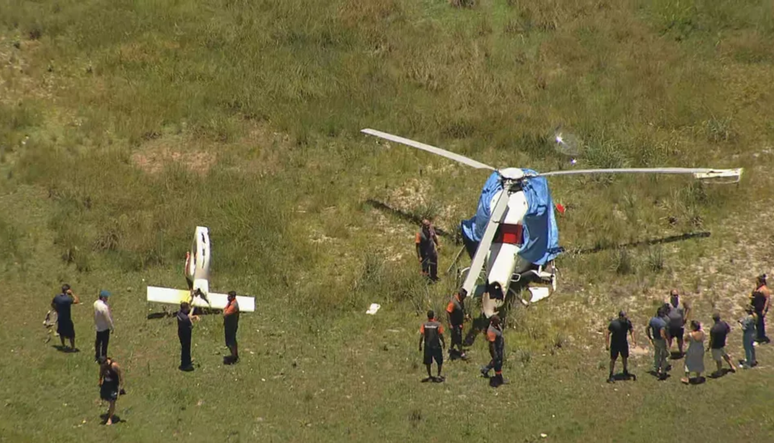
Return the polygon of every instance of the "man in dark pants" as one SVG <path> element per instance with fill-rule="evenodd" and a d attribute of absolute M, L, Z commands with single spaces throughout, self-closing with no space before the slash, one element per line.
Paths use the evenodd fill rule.
<path fill-rule="evenodd" d="M 631 335 L 633 345 L 636 346 L 632 323 L 627 317 L 625 311 L 620 311 L 617 318 L 610 322 L 606 336 L 606 349 L 610 351 L 610 369 L 608 381 L 610 383 L 615 382 L 614 373 L 615 363 L 619 355 L 622 357 L 623 369 L 623 373 L 624 377 L 629 378 L 628 365 L 629 349 L 627 337 L 627 332 Z"/>
<path fill-rule="evenodd" d="M 70 351 L 78 351 L 75 347 L 75 336 L 74 325 L 71 316 L 71 305 L 80 303 L 80 299 L 71 289 L 70 285 L 64 283 L 61 293 L 54 297 L 51 304 L 52 308 L 57 312 L 58 321 L 57 332 L 60 337 L 62 349 L 66 349 L 65 344 L 65 338 L 69 339 L 71 347 Z"/>
<path fill-rule="evenodd" d="M 667 365 L 667 357 L 668 351 L 666 343 L 668 323 L 664 318 L 665 314 L 663 305 L 657 311 L 654 317 L 651 318 L 646 328 L 646 334 L 654 348 L 654 366 L 653 370 L 659 380 L 665 380 L 667 377 L 668 366 Z"/>
<path fill-rule="evenodd" d="M 489 364 L 481 369 L 482 376 L 489 378 L 489 371 L 495 369 L 495 377 L 490 379 L 490 386 L 497 387 L 507 382 L 502 375 L 502 367 L 504 359 L 504 339 L 499 316 L 495 314 L 490 319 L 490 324 L 487 331 L 487 339 L 489 343 L 489 349 L 491 360 Z"/>
<path fill-rule="evenodd" d="M 441 374 L 443 362 L 443 350 L 445 346 L 443 325 L 435 319 L 434 311 L 430 310 L 427 314 L 427 321 L 421 325 L 420 331 L 419 350 L 421 352 L 423 348 L 423 342 L 425 346 L 423 362 L 427 369 L 428 377 L 422 381 L 428 381 L 441 382 L 445 380 Z M 438 373 L 437 377 L 432 377 L 431 370 L 433 359 L 438 364 Z"/>
<path fill-rule="evenodd" d="M 239 315 L 239 308 L 235 291 L 230 291 L 228 294 L 228 301 L 223 313 L 224 319 L 225 341 L 227 347 L 229 348 L 231 355 L 224 358 L 224 364 L 233 364 L 239 361 L 237 342 L 236 336 L 238 327 Z"/>
<path fill-rule="evenodd" d="M 440 245 L 434 229 L 428 219 L 423 219 L 421 230 L 416 235 L 415 241 L 417 256 L 422 268 L 422 274 L 433 282 L 438 280 L 437 274 L 438 260 L 438 252 Z"/>
<path fill-rule="evenodd" d="M 751 304 L 757 317 L 756 329 L 757 333 L 756 342 L 761 343 L 769 343 L 770 339 L 766 336 L 765 329 L 765 317 L 769 309 L 771 297 L 771 293 L 767 285 L 767 277 L 764 273 L 756 278 L 756 287 L 751 296 Z"/>
<path fill-rule="evenodd" d="M 464 308 L 464 302 L 468 292 L 464 289 L 459 289 L 452 298 L 448 304 L 446 309 L 448 316 L 448 320 L 451 331 L 451 345 L 449 351 L 450 357 L 457 356 L 465 361 L 468 358 L 464 351 L 462 338 L 463 334 L 463 326 L 466 316 Z M 457 348 L 455 351 L 455 345 Z"/>
<path fill-rule="evenodd" d="M 193 320 L 198 319 L 198 316 L 193 315 L 190 305 L 186 302 L 182 302 L 179 310 L 177 314 L 178 334 L 181 346 L 181 363 L 179 369 L 183 371 L 191 371 L 193 370 L 191 354 L 191 345 L 193 324 Z"/>
<path fill-rule="evenodd" d="M 105 290 L 101 290 L 98 299 L 94 304 L 94 317 L 96 333 L 95 348 L 95 361 L 98 361 L 101 356 L 107 356 L 108 346 L 111 331 L 114 329 L 112 314 L 107 303 L 110 293 Z"/>

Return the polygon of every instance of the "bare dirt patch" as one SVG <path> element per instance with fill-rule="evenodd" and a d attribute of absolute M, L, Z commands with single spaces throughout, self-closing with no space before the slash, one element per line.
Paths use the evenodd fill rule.
<path fill-rule="evenodd" d="M 133 153 L 131 157 L 133 164 L 147 173 L 154 174 L 161 172 L 168 164 L 178 163 L 190 171 L 205 175 L 216 162 L 217 157 L 214 153 L 196 148 L 186 150 L 183 141 L 160 139 L 147 144 L 138 151 Z"/>

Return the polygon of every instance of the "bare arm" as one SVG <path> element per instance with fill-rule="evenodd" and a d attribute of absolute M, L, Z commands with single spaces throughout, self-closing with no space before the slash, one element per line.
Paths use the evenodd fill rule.
<path fill-rule="evenodd" d="M 78 304 L 80 303 L 80 299 L 72 290 L 68 290 L 67 293 L 73 297 L 73 304 Z"/>
<path fill-rule="evenodd" d="M 418 242 L 416 245 L 416 251 L 418 259 L 421 261 L 421 255 L 420 246 Z"/>
<path fill-rule="evenodd" d="M 445 340 L 443 334 L 439 334 L 439 337 L 442 345 L 442 349 L 445 349 L 446 345 L 445 344 Z"/>
<path fill-rule="evenodd" d="M 116 363 L 112 363 L 112 366 L 117 375 L 119 379 L 119 389 L 123 389 L 124 385 L 124 377 L 123 372 L 119 365 Z"/>
<path fill-rule="evenodd" d="M 609 349 L 610 345 L 610 336 L 611 334 L 609 329 L 606 331 L 605 340 L 606 349 Z"/>
<path fill-rule="evenodd" d="M 636 348 L 636 339 L 634 333 L 634 328 L 630 328 L 630 330 L 629 330 L 632 341 L 632 343 Z"/>
<path fill-rule="evenodd" d="M 419 338 L 419 351 L 423 350 L 422 349 L 422 346 L 424 338 L 424 334 L 422 333 Z"/>
<path fill-rule="evenodd" d="M 100 366 L 99 377 L 99 384 L 100 386 L 103 384 L 104 376 L 104 372 L 105 372 L 102 366 Z"/>
<path fill-rule="evenodd" d="M 767 287 L 764 293 L 765 297 L 764 313 L 768 313 L 767 312 L 769 309 L 771 297 L 771 292 L 770 292 Z"/>
<path fill-rule="evenodd" d="M 645 327 L 647 338 L 648 336 L 649 341 L 653 342 L 653 337 L 651 331 L 651 327 L 650 329 L 649 325 Z"/>

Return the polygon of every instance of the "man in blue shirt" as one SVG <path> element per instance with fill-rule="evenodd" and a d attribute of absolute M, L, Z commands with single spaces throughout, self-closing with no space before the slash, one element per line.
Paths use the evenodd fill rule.
<path fill-rule="evenodd" d="M 658 309 L 654 317 L 651 318 L 646 329 L 647 336 L 654 348 L 654 371 L 659 380 L 666 380 L 667 360 L 668 351 L 666 342 L 667 336 L 666 331 L 667 323 L 663 318 L 665 314 L 663 307 Z"/>
<path fill-rule="evenodd" d="M 80 303 L 79 297 L 75 295 L 68 284 L 62 285 L 62 292 L 54 297 L 51 304 L 52 308 L 57 312 L 58 322 L 57 332 L 60 337 L 62 349 L 67 349 L 65 346 L 65 338 L 69 339 L 71 347 L 70 351 L 76 351 L 75 344 L 75 336 L 74 325 L 71 316 L 71 305 Z"/>

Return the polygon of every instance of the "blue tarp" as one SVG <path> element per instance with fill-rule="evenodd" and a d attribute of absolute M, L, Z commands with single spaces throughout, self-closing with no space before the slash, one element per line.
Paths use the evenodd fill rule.
<path fill-rule="evenodd" d="M 519 253 L 522 258 L 537 265 L 542 265 L 558 256 L 561 251 L 559 244 L 559 234 L 554 212 L 554 206 L 546 179 L 542 177 L 534 177 L 524 181 L 523 188 L 528 205 L 528 211 L 523 220 L 523 236 L 524 244 Z M 489 207 L 493 196 L 502 189 L 499 173 L 494 172 L 487 180 L 483 187 L 475 216 L 461 222 L 462 233 L 468 252 L 472 256 L 483 235 L 490 216 L 490 211 Z M 532 170 L 523 168 L 524 174 L 537 174 Z"/>

